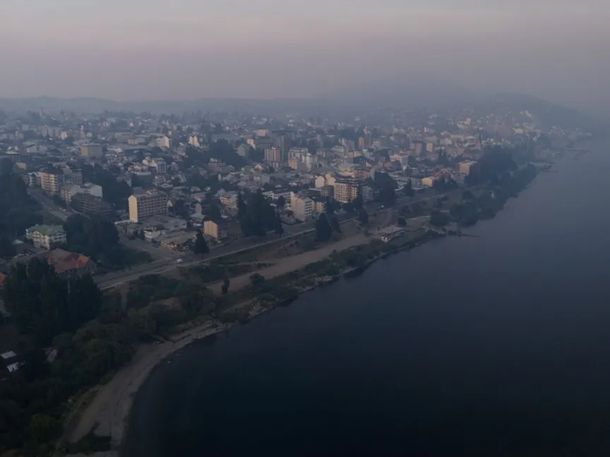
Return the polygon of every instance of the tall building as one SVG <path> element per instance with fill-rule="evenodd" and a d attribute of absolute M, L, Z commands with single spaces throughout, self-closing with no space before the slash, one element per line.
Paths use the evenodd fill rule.
<path fill-rule="evenodd" d="M 300 195 L 296 193 L 291 193 L 291 203 L 290 201 L 291 208 L 296 219 L 300 221 L 306 221 L 313 216 L 314 210 L 314 201 L 309 197 Z"/>
<path fill-rule="evenodd" d="M 70 186 L 74 185 L 78 186 L 83 185 L 83 173 L 79 170 L 74 170 L 67 167 L 63 169 L 62 184 L 64 186 Z"/>
<path fill-rule="evenodd" d="M 212 238 L 218 240 L 225 238 L 227 233 L 222 223 L 217 222 L 211 219 L 206 219 L 203 224 L 203 234 Z"/>
<path fill-rule="evenodd" d="M 102 198 L 103 196 L 103 190 L 101 186 L 91 183 L 87 183 L 83 185 L 64 185 L 61 192 L 63 200 L 67 203 L 70 203 L 73 197 L 78 194 L 88 194 L 95 197 Z"/>
<path fill-rule="evenodd" d="M 96 216 L 108 218 L 112 217 L 113 213 L 112 206 L 101 198 L 88 193 L 78 193 L 72 197 L 70 203 L 73 209 L 78 212 L 92 216 Z"/>
<path fill-rule="evenodd" d="M 150 191 L 144 193 L 131 195 L 128 200 L 129 210 L 129 219 L 136 224 L 149 217 L 159 215 L 167 215 L 168 208 L 167 210 L 168 197 L 164 193 Z"/>
<path fill-rule="evenodd" d="M 357 179 L 349 177 L 338 177 L 334 185 L 334 196 L 335 200 L 341 203 L 347 204 L 352 202 L 358 198 L 359 192 L 359 183 Z"/>
<path fill-rule="evenodd" d="M 88 143 L 90 144 L 85 144 L 81 145 L 80 150 L 81 156 L 86 158 L 93 159 L 101 159 L 103 156 L 103 147 L 98 144 Z"/>
<path fill-rule="evenodd" d="M 59 173 L 51 172 L 40 172 L 40 185 L 43 191 L 47 193 L 52 195 L 56 195 L 60 192 L 62 184 L 62 177 Z"/>
<path fill-rule="evenodd" d="M 275 146 L 270 148 L 265 149 L 264 154 L 264 158 L 265 162 L 272 164 L 279 164 L 282 162 L 282 158 L 281 149 Z"/>

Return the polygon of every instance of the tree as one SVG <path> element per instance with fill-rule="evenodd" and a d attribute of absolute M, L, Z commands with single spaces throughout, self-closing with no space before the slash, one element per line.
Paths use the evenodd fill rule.
<path fill-rule="evenodd" d="M 196 238 L 193 249 L 194 253 L 199 255 L 203 255 L 209 253 L 209 248 L 204 236 L 203 235 L 200 230 L 199 232 L 198 230 L 196 237 Z"/>
<path fill-rule="evenodd" d="M 338 233 L 336 234 L 341 234 L 342 232 L 341 226 L 336 216 L 334 215 L 333 215 L 328 218 L 333 232 Z"/>
<path fill-rule="evenodd" d="M 58 334 L 75 330 L 84 323 L 95 318 L 101 309 L 102 294 L 89 274 L 81 278 L 65 280 L 60 278 L 52 268 L 44 260 L 33 258 L 27 265 L 19 264 L 14 266 L 7 280 L 4 290 L 4 298 L 8 308 L 11 312 L 20 331 L 33 335 L 42 343 L 48 343 Z"/>
<path fill-rule="evenodd" d="M 33 444 L 38 445 L 48 442 L 58 436 L 61 432 L 62 428 L 61 423 L 58 419 L 44 414 L 36 414 L 32 416 L 28 429 L 28 434 L 30 439 Z"/>
<path fill-rule="evenodd" d="M 403 217 L 399 217 L 397 222 L 400 227 L 405 227 L 407 224 L 407 222 L 405 218 Z"/>
<path fill-rule="evenodd" d="M 363 225 L 367 225 L 369 222 L 369 216 L 367 212 L 364 208 L 361 208 L 359 212 L 358 218 L 360 223 Z"/>
<path fill-rule="evenodd" d="M 64 224 L 69 248 L 72 250 L 83 253 L 97 260 L 103 259 L 113 263 L 120 263 L 119 235 L 115 226 L 111 221 L 97 217 L 89 217 L 78 214 L 69 217 Z"/>
<path fill-rule="evenodd" d="M 2 158 L 0 161 L 0 177 L 7 177 L 11 175 L 13 171 L 13 162 L 8 158 Z"/>
<path fill-rule="evenodd" d="M 0 237 L 0 258 L 9 258 L 13 257 L 16 253 L 15 247 L 13 245 L 9 239 L 5 237 Z"/>
<path fill-rule="evenodd" d="M 431 214 L 430 219 L 430 223 L 435 226 L 440 227 L 442 227 L 450 223 L 450 216 L 446 213 L 438 211 L 433 211 Z"/>
<path fill-rule="evenodd" d="M 281 236 L 284 234 L 284 230 L 281 219 L 279 213 L 275 215 L 276 216 L 274 224 L 274 230 L 277 235 Z"/>
<path fill-rule="evenodd" d="M 404 193 L 406 196 L 411 197 L 414 195 L 414 192 L 411 179 L 410 178 L 404 188 Z"/>
<path fill-rule="evenodd" d="M 246 200 L 240 195 L 238 198 L 238 217 L 241 229 L 244 236 L 264 236 L 268 231 L 276 229 L 276 212 L 269 202 L 265 197 L 260 190 L 257 192 L 248 194 Z"/>
<path fill-rule="evenodd" d="M 390 177 L 387 173 L 379 173 L 375 173 L 374 184 L 378 190 L 379 194 L 379 200 L 387 205 L 392 205 L 396 198 L 395 191 L 397 184 L 395 180 Z"/>
<path fill-rule="evenodd" d="M 286 200 L 284 196 L 282 194 L 277 200 L 276 204 L 278 207 L 279 208 L 284 208 L 286 204 Z"/>
<path fill-rule="evenodd" d="M 126 182 L 117 180 L 112 172 L 105 169 L 97 165 L 96 166 L 83 168 L 83 173 L 87 181 L 94 183 L 103 187 L 103 199 L 118 209 L 127 209 L 128 202 L 128 198 L 131 194 L 132 190 Z"/>
<path fill-rule="evenodd" d="M 316 222 L 316 239 L 323 242 L 329 240 L 332 234 L 332 229 L 328 221 L 326 214 L 321 214 Z"/>
<path fill-rule="evenodd" d="M 334 201 L 330 198 L 328 198 L 325 205 L 325 211 L 328 215 L 332 215 L 334 214 L 336 209 L 336 205 Z"/>
<path fill-rule="evenodd" d="M 221 289 L 222 295 L 226 295 L 228 293 L 230 285 L 230 279 L 228 278 L 224 278 L 223 283 Z"/>
<path fill-rule="evenodd" d="M 263 287 L 265 285 L 266 281 L 265 277 L 257 273 L 250 275 L 250 281 L 253 289 L 257 291 L 260 291 Z"/>

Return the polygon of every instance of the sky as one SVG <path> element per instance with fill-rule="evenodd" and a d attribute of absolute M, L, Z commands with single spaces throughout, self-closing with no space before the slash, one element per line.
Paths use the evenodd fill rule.
<path fill-rule="evenodd" d="M 265 98 L 318 96 L 362 84 L 431 76 L 480 92 L 523 92 L 576 106 L 610 105 L 610 0 L 595 0 L 267 0 L 0 0 L 0 97 L 47 96 L 73 97 L 84 96 L 129 100 L 192 99 L 208 97 L 238 97 Z"/>

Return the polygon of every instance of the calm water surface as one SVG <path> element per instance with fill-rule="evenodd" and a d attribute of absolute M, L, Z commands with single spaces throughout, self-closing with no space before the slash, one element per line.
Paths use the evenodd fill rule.
<path fill-rule="evenodd" d="M 610 456 L 610 147 L 600 143 L 586 156 L 561 160 L 550 173 L 543 174 L 516 200 L 512 200 L 500 215 L 469 230 L 476 238 L 444 239 L 378 263 L 362 276 L 306 295 L 287 308 L 277 310 L 231 332 L 228 336 L 190 346 L 157 369 L 137 396 L 126 453 L 131 457 L 182 456 L 385 456 L 442 457 L 465 456 Z"/>

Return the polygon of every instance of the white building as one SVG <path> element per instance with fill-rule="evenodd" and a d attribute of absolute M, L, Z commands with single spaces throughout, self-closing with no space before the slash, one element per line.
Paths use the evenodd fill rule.
<path fill-rule="evenodd" d="M 310 198 L 306 196 L 301 196 L 295 193 L 291 193 L 291 203 L 290 201 L 291 208 L 296 219 L 300 221 L 306 221 L 312 217 L 314 213 L 314 201 Z"/>
<path fill-rule="evenodd" d="M 62 226 L 56 225 L 37 225 L 26 229 L 26 238 L 32 241 L 35 247 L 42 248 L 49 250 L 54 246 L 67 243 L 67 239 L 66 234 Z"/>
<path fill-rule="evenodd" d="M 142 194 L 135 194 L 130 196 L 128 200 L 129 208 L 129 218 L 131 222 L 138 223 L 145 219 L 157 215 L 167 215 L 167 210 L 168 196 L 162 193 L 149 191 Z"/>

